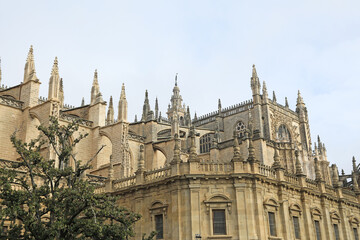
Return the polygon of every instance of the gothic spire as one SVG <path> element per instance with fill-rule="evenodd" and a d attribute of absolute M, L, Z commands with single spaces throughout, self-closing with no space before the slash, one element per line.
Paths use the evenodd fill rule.
<path fill-rule="evenodd" d="M 145 98 L 143 106 L 143 111 L 141 121 L 146 121 L 147 117 L 148 114 L 150 110 L 150 106 L 148 96 L 148 92 L 146 89 L 145 94 Z"/>
<path fill-rule="evenodd" d="M 64 95 L 63 84 L 63 80 L 61 77 L 60 79 L 59 94 L 60 106 L 63 106 L 64 104 Z"/>
<path fill-rule="evenodd" d="M 251 86 L 253 98 L 254 104 L 260 104 L 260 86 L 261 88 L 260 83 L 255 66 L 256 65 L 253 65 L 252 72 L 251 82 Z"/>
<path fill-rule="evenodd" d="M 159 115 L 158 114 L 159 112 L 158 99 L 156 96 L 155 105 L 155 119 L 157 120 Z"/>
<path fill-rule="evenodd" d="M 34 59 L 33 51 L 33 47 L 31 44 L 29 51 L 25 66 L 24 71 L 24 79 L 23 81 L 24 83 L 31 80 L 35 80 L 34 81 L 38 80 L 36 75 Z"/>
<path fill-rule="evenodd" d="M 268 94 L 267 90 L 266 83 L 267 82 L 263 81 L 263 86 L 262 90 L 263 94 L 263 101 L 264 103 L 268 103 Z"/>
<path fill-rule="evenodd" d="M 297 106 L 300 106 L 298 107 L 303 106 L 305 105 L 303 99 L 301 95 L 300 90 L 298 90 L 297 102 Z"/>
<path fill-rule="evenodd" d="M 95 104 L 96 103 L 104 101 L 102 99 L 102 97 L 98 81 L 98 74 L 97 69 L 95 69 L 93 81 L 92 85 L 91 94 L 91 105 Z"/>
<path fill-rule="evenodd" d="M 119 103 L 118 106 L 118 120 L 121 121 L 126 122 L 127 120 L 128 103 L 127 103 L 125 91 L 125 86 L 123 82 Z"/>
<path fill-rule="evenodd" d="M 114 121 L 114 115 L 113 100 L 112 95 L 111 97 L 110 95 L 109 106 L 107 114 L 107 120 L 106 118 L 107 125 L 112 124 Z"/>
<path fill-rule="evenodd" d="M 273 102 L 277 103 L 275 102 L 277 102 L 275 91 L 273 91 Z"/>
<path fill-rule="evenodd" d="M 60 91 L 60 81 L 58 65 L 58 60 L 56 56 L 54 62 L 52 69 L 51 74 L 49 81 L 49 84 L 48 99 L 54 99 L 61 100 L 59 99 L 60 95 L 59 93 Z"/>
<path fill-rule="evenodd" d="M 357 167 L 356 160 L 354 156 L 352 158 L 352 162 L 353 170 L 354 172 L 358 172 Z"/>
<path fill-rule="evenodd" d="M 285 98 L 285 107 L 288 108 L 289 108 L 288 100 L 286 96 Z"/>

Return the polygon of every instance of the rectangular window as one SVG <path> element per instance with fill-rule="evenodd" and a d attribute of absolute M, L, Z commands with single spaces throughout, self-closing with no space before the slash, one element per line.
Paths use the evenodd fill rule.
<path fill-rule="evenodd" d="M 157 233 L 156 238 L 157 239 L 163 239 L 163 215 L 161 214 L 159 215 L 155 215 L 155 229 Z"/>
<path fill-rule="evenodd" d="M 357 240 L 359 240 L 358 229 L 357 228 L 353 228 L 354 235 L 354 239 Z"/>
<path fill-rule="evenodd" d="M 340 240 L 339 229 L 337 224 L 333 224 L 335 237 L 335 240 Z"/>
<path fill-rule="evenodd" d="M 316 234 L 316 240 L 321 240 L 321 234 L 319 221 L 315 220 L 314 222 Z"/>
<path fill-rule="evenodd" d="M 295 239 L 300 239 L 300 233 L 299 218 L 297 216 L 293 216 L 293 221 L 294 229 Z"/>
<path fill-rule="evenodd" d="M 269 222 L 270 236 L 276 236 L 276 226 L 275 217 L 275 213 L 271 212 L 268 212 Z"/>
<path fill-rule="evenodd" d="M 221 209 L 223 210 L 213 210 L 213 234 L 216 235 L 226 235 L 226 223 L 225 214 L 225 210 Z"/>

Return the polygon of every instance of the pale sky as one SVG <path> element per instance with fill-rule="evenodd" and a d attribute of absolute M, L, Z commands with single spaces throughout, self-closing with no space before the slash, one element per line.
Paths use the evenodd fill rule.
<path fill-rule="evenodd" d="M 153 110 L 156 95 L 159 100 L 160 109 L 164 117 L 171 96 L 175 73 L 179 73 L 178 80 L 184 102 L 190 106 L 192 117 L 195 110 L 198 116 L 216 110 L 219 97 L 224 108 L 251 98 L 250 80 L 252 63 L 256 65 L 259 78 L 266 81 L 270 97 L 275 89 L 278 102 L 284 104 L 284 97 L 288 97 L 290 108 L 295 109 L 297 90 L 301 92 L 309 112 L 310 127 L 313 142 L 318 134 L 327 147 L 329 161 L 350 172 L 352 155 L 360 159 L 360 109 L 359 105 L 360 75 L 360 1 L 332 0 L 290 1 L 286 0 L 260 1 L 201 0 L 183 1 L 148 1 L 91 1 L 55 0 L 32 1 L 0 0 L 0 50 L 3 84 L 10 86 L 18 84 L 22 81 L 25 62 L 30 45 L 34 46 L 35 64 L 38 77 L 42 83 L 40 95 L 47 97 L 49 77 L 54 58 L 58 56 L 60 76 L 64 79 L 65 103 L 80 106 L 82 96 L 89 103 L 94 70 L 98 69 L 100 89 L 106 102 L 112 94 L 116 106 L 120 96 L 121 84 L 125 83 L 129 109 L 129 120 L 133 121 L 135 115 L 141 116 L 145 89 L 149 91 L 150 104 Z"/>

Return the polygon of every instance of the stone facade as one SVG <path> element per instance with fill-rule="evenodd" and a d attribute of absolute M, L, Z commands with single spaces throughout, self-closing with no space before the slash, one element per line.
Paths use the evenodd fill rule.
<path fill-rule="evenodd" d="M 142 234 L 156 230 L 160 232 L 157 239 L 194 239 L 200 236 L 204 239 L 328 239 L 333 240 L 342 239 L 357 240 L 360 220 L 360 193 L 358 185 L 359 168 L 353 158 L 353 174 L 339 174 L 336 165 L 328 165 L 325 146 L 318 137 L 317 142 L 312 146 L 307 109 L 299 91 L 295 111 L 290 109 L 286 100 L 285 107 L 277 102 L 275 94 L 269 99 L 265 82 L 261 85 L 254 65 L 250 81 L 252 99 L 223 109 L 220 99 L 216 111 L 203 116 L 191 118 L 190 109 L 182 103 L 182 99 L 176 77 L 173 92 L 167 112 L 167 118 L 162 117 L 156 100 L 154 112 L 150 106 L 147 91 L 140 120 L 129 122 L 127 116 L 128 108 L 124 84 L 121 89 L 117 119 L 114 115 L 114 104 L 111 96 L 109 106 L 102 98 L 97 71 L 95 70 L 90 104 L 74 107 L 64 104 L 63 82 L 59 74 L 58 63 L 55 59 L 49 82 L 48 98 L 39 97 L 40 82 L 36 75 L 32 46 L 26 61 L 23 83 L 9 88 L 1 85 L 1 68 L 0 73 L 0 154 L 1 161 L 16 161 L 18 157 L 10 141 L 10 136 L 14 131 L 25 142 L 38 136 L 37 125 L 49 123 L 49 116 L 57 116 L 61 124 L 66 124 L 75 119 L 81 119 L 80 131 L 90 134 L 76 146 L 75 152 L 81 159 L 89 159 L 102 149 L 94 159 L 88 175 L 102 180 L 95 190 L 120 196 L 119 204 L 141 214 L 143 218 L 135 225 L 136 233 L 135 239 L 141 239 Z M 54 154 L 50 148 L 44 148 L 42 154 L 47 158 L 53 158 Z"/>

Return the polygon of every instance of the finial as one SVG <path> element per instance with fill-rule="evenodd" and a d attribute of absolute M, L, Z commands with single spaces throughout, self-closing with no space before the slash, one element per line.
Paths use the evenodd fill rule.
<path fill-rule="evenodd" d="M 145 98 L 148 99 L 148 90 L 146 90 L 145 93 Z"/>
<path fill-rule="evenodd" d="M 264 80 L 263 83 L 263 92 L 267 92 L 266 82 Z"/>
<path fill-rule="evenodd" d="M 278 169 L 282 168 L 280 161 L 280 159 L 277 147 L 275 145 L 274 147 L 274 161 L 272 166 L 274 169 Z"/>
<path fill-rule="evenodd" d="M 60 78 L 60 87 L 59 88 L 60 92 L 63 92 L 63 80 L 64 79 Z"/>
<path fill-rule="evenodd" d="M 252 77 L 257 78 L 257 72 L 255 66 L 255 64 L 253 64 L 252 68 L 253 66 L 252 73 Z"/>
<path fill-rule="evenodd" d="M 137 115 L 135 115 L 134 123 L 135 122 L 139 121 L 137 119 Z"/>
<path fill-rule="evenodd" d="M 109 104 L 109 108 L 113 108 L 113 98 L 114 97 L 110 96 Z"/>
<path fill-rule="evenodd" d="M 288 108 L 289 108 L 288 100 L 286 96 L 285 98 L 285 107 Z"/>
<path fill-rule="evenodd" d="M 83 96 L 81 103 L 81 106 L 84 106 L 85 105 L 85 101 Z"/>
<path fill-rule="evenodd" d="M 218 99 L 218 108 L 220 112 L 222 107 L 221 100 L 221 99 Z"/>
<path fill-rule="evenodd" d="M 175 78 L 175 86 L 177 86 L 177 79 L 178 73 L 176 73 Z"/>
<path fill-rule="evenodd" d="M 277 103 L 275 102 L 277 102 L 275 91 L 273 91 L 273 102 Z"/>
<path fill-rule="evenodd" d="M 122 83 L 122 87 L 120 97 L 120 99 L 126 99 L 125 87 L 124 83 Z"/>
<path fill-rule="evenodd" d="M 322 178 L 321 170 L 320 172 L 319 162 L 317 158 L 314 159 L 315 171 L 315 179 L 316 181 L 320 181 L 324 180 Z"/>
<path fill-rule="evenodd" d="M 52 70 L 52 75 L 57 75 L 58 73 L 58 59 L 56 56 L 55 58 Z"/>

